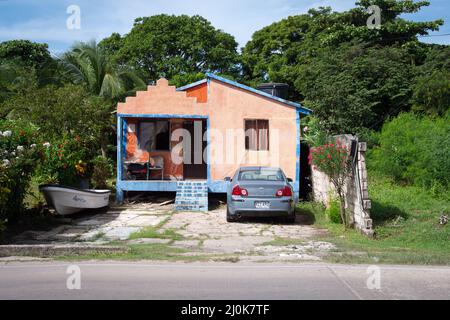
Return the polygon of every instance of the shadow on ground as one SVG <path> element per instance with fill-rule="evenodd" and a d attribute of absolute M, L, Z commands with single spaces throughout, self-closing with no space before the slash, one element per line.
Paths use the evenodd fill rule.
<path fill-rule="evenodd" d="M 393 220 L 400 218 L 404 219 L 408 219 L 408 214 L 397 207 L 377 201 L 372 201 L 372 209 L 370 210 L 370 214 L 374 224 L 374 226 L 381 226 Z"/>

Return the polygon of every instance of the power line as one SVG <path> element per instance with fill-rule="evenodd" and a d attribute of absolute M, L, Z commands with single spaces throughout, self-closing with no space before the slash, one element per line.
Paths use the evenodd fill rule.
<path fill-rule="evenodd" d="M 450 36 L 450 33 L 448 33 L 444 34 L 430 35 L 416 36 L 419 37 L 437 37 L 446 36 Z"/>

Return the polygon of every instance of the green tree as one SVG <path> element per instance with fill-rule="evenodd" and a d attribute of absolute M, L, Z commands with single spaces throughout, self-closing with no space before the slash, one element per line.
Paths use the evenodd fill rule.
<path fill-rule="evenodd" d="M 123 67 L 117 67 L 111 60 L 105 50 L 94 41 L 87 43 L 80 42 L 75 44 L 71 51 L 63 55 L 62 62 L 67 71 L 66 74 L 67 78 L 76 84 L 84 85 L 90 94 L 102 97 L 110 101 L 129 94 L 137 89 L 141 89 L 145 88 L 145 83 L 130 69 Z"/>
<path fill-rule="evenodd" d="M 342 12 L 334 12 L 329 8 L 312 9 L 306 14 L 289 17 L 257 31 L 243 49 L 242 57 L 243 69 L 242 80 L 253 85 L 263 81 L 284 82 L 290 85 L 289 99 L 300 100 L 313 109 L 331 133 L 342 131 L 356 133 L 366 128 L 380 128 L 387 115 L 394 115 L 403 110 L 410 110 L 414 82 L 415 66 L 422 64 L 429 46 L 419 43 L 416 37 L 438 29 L 444 21 L 415 22 L 404 19 L 402 14 L 415 12 L 428 5 L 428 1 L 415 2 L 407 0 L 362 0 L 357 2 L 355 8 Z M 382 10 L 382 20 L 380 29 L 371 29 L 366 26 L 369 15 L 366 9 L 371 5 L 378 5 Z"/>
<path fill-rule="evenodd" d="M 102 98 L 90 95 L 82 86 L 78 85 L 67 84 L 65 87 L 46 86 L 42 88 L 33 88 L 23 94 L 14 97 L 5 101 L 4 107 L 13 111 L 11 117 L 18 119 L 28 120 L 39 128 L 39 132 L 43 139 L 49 141 L 57 140 L 61 137 L 66 137 L 70 139 L 78 139 L 88 144 L 88 148 L 95 153 L 98 149 L 97 147 L 102 137 L 102 131 L 106 123 L 109 123 L 110 113 L 109 107 Z"/>
<path fill-rule="evenodd" d="M 33 43 L 33 42 L 26 40 L 13 40 L 0 43 L 0 63 L 10 62 L 14 62 L 26 67 L 39 68 L 50 62 L 52 59 L 48 50 L 48 45 L 46 44 Z"/>
<path fill-rule="evenodd" d="M 147 82 L 155 81 L 161 77 L 165 77 L 172 80 L 176 76 L 174 85 L 181 85 L 193 78 L 198 78 L 197 73 L 213 72 L 225 74 L 236 74 L 239 60 L 237 52 L 237 43 L 231 35 L 215 28 L 205 19 L 197 15 L 192 17 L 185 15 L 177 16 L 164 14 L 149 17 L 137 18 L 131 31 L 121 38 L 117 33 L 99 43 L 108 51 L 119 65 L 130 65 L 142 75 Z"/>
<path fill-rule="evenodd" d="M 309 64 L 305 64 L 298 67 L 299 74 L 294 83 L 295 88 L 299 91 L 304 93 L 304 104 L 313 109 L 316 116 L 322 121 L 325 128 L 330 134 L 343 133 L 361 133 L 364 128 L 379 129 L 388 117 L 410 108 L 411 87 L 413 83 L 413 73 L 409 61 L 409 56 L 402 48 L 390 47 L 367 47 L 363 45 L 358 44 L 354 45 L 342 45 L 336 50 L 328 48 L 319 51 L 316 57 L 312 59 Z"/>
<path fill-rule="evenodd" d="M 423 111 L 431 115 L 444 115 L 450 107 L 450 46 L 437 45 L 433 45 L 428 48 L 426 55 L 426 58 L 423 64 L 417 68 L 417 78 L 413 90 L 413 106 L 415 110 Z"/>
<path fill-rule="evenodd" d="M 118 100 L 128 95 L 133 94 L 137 89 L 145 90 L 145 84 L 139 76 L 132 70 L 125 66 L 117 66 L 111 59 L 106 50 L 93 41 L 89 43 L 82 42 L 75 44 L 71 51 L 65 54 L 62 58 L 62 64 L 67 72 L 65 74 L 66 78 L 76 84 L 83 85 L 91 95 L 103 98 L 103 102 L 111 112 Z M 109 119 L 104 122 L 101 131 L 101 150 L 103 157 L 107 157 L 108 146 L 112 138 L 112 130 L 114 123 L 114 118 L 110 115 Z"/>

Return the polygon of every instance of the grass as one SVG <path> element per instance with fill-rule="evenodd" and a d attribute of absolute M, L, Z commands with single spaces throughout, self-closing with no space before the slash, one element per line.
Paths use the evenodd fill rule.
<path fill-rule="evenodd" d="M 332 262 L 353 263 L 368 263 L 372 262 L 408 264 L 429 264 L 450 265 L 450 225 L 441 226 L 438 222 L 442 213 L 448 214 L 450 205 L 445 196 L 437 198 L 428 191 L 412 186 L 400 186 L 395 184 L 390 180 L 374 173 L 370 173 L 369 194 L 372 201 L 371 216 L 374 222 L 375 238 L 370 239 L 353 230 L 344 231 L 342 225 L 333 223 L 328 220 L 322 206 L 314 203 L 302 203 L 297 206 L 297 212 L 313 218 L 316 226 L 328 229 L 328 235 L 320 239 L 337 244 L 341 252 L 328 257 Z"/>
<path fill-rule="evenodd" d="M 128 245 L 129 250 L 127 253 L 107 254 L 98 254 L 82 255 L 60 256 L 56 257 L 57 260 L 68 261 L 97 260 L 137 261 L 147 260 L 160 261 L 183 262 L 213 261 L 218 262 L 230 262 L 235 263 L 239 261 L 239 257 L 235 255 L 219 254 L 202 254 L 200 251 L 199 254 L 192 254 L 192 251 L 183 248 L 173 247 L 167 244 L 136 244 L 132 245 Z M 121 243 L 112 242 L 111 244 L 120 245 Z"/>
<path fill-rule="evenodd" d="M 179 261 L 195 261 L 207 259 L 208 258 L 200 255 L 182 255 L 188 252 L 186 249 L 173 247 L 166 244 L 137 244 L 135 245 L 128 245 L 129 252 L 125 253 L 109 254 L 101 254 L 101 253 L 86 255 L 60 256 L 56 259 L 63 260 L 121 260 L 126 261 L 149 260 Z"/>
<path fill-rule="evenodd" d="M 151 238 L 175 240 L 182 240 L 183 236 L 172 229 L 167 229 L 162 232 L 159 231 L 159 228 L 150 226 L 142 229 L 138 231 L 133 233 L 129 236 L 129 240 L 132 240 L 144 238 Z"/>
<path fill-rule="evenodd" d="M 304 243 L 305 242 L 304 238 L 302 241 L 302 239 L 284 238 L 278 237 L 273 240 L 265 242 L 261 245 L 266 246 L 281 246 L 296 245 L 300 245 Z"/>
<path fill-rule="evenodd" d="M 129 236 L 129 240 L 132 240 L 145 238 L 168 239 L 174 241 L 179 240 L 183 240 L 184 237 L 173 229 L 166 229 L 161 232 L 160 229 L 171 219 L 171 215 L 167 217 L 156 226 L 149 226 L 145 227 L 138 231 L 133 233 Z"/>

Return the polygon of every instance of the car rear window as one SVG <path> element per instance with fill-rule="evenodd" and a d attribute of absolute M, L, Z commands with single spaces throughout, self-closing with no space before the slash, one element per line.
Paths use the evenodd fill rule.
<path fill-rule="evenodd" d="M 244 170 L 239 173 L 239 177 L 238 180 L 243 181 L 283 181 L 284 177 L 281 171 L 280 170 L 272 169 L 255 169 L 253 170 Z"/>

